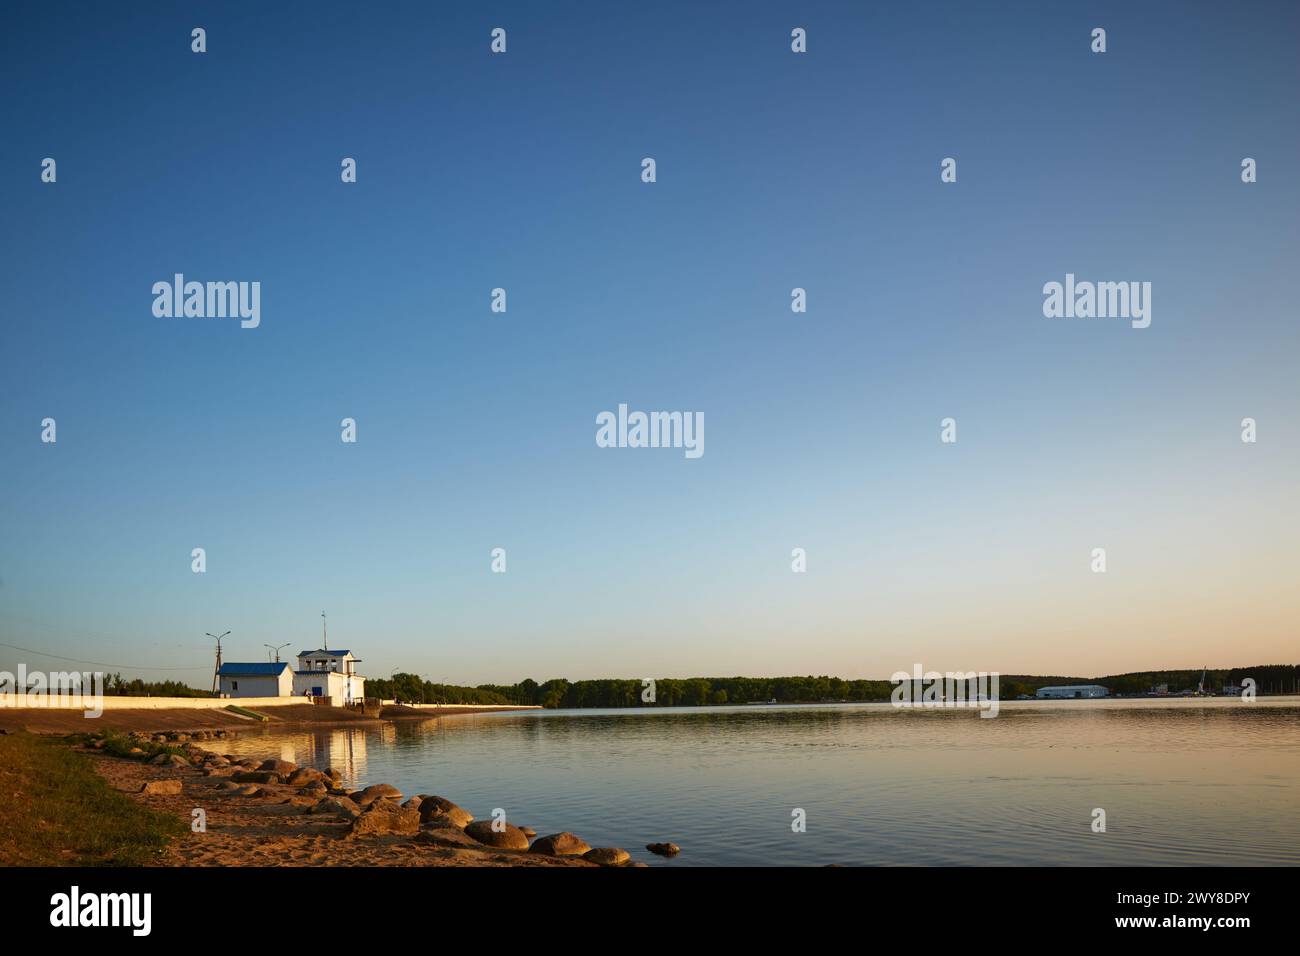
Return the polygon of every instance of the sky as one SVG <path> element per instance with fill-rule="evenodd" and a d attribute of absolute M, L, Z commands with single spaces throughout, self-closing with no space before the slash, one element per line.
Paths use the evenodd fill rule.
<path fill-rule="evenodd" d="M 227 630 L 225 660 L 266 660 L 265 644 L 316 648 L 325 610 L 331 646 L 352 648 L 371 677 L 403 669 L 454 684 L 601 677 L 815 674 L 881 678 L 919 662 L 927 668 L 1093 676 L 1141 669 L 1295 662 L 1300 617 L 1297 398 L 1299 6 L 1287 3 L 1023 3 L 87 4 L 14 2 L 0 16 L 0 641 L 0 668 L 65 669 L 53 654 L 151 679 L 211 680 L 212 633 Z M 1151 323 L 1043 316 L 1043 286 L 1070 273 L 1082 280 L 1151 282 Z M 706 453 L 596 446 L 596 415 L 618 407 L 702 413 Z M 261 322 L 154 315 L 152 286 L 180 272 L 193 281 L 260 281 Z M 507 53 L 489 51 L 493 27 L 507 30 Z M 807 53 L 791 52 L 792 28 L 807 29 Z M 957 159 L 957 182 L 939 181 L 943 158 Z M 1107 29 L 1107 52 L 1090 51 L 1092 28 Z M 1242 158 L 1257 160 L 1258 182 L 1241 182 Z M 940 421 L 956 419 L 957 442 L 940 442 Z M 357 182 L 341 182 L 342 158 L 357 160 Z M 341 419 L 356 419 L 357 442 L 341 442 Z M 807 289 L 807 312 L 791 312 L 794 287 Z M 1257 420 L 1257 442 L 1241 441 L 1242 418 Z M 191 52 L 191 29 L 202 26 L 208 52 Z M 57 182 L 41 182 L 43 158 L 57 160 Z M 492 573 L 492 549 L 505 548 L 507 573 Z M 496 287 L 507 289 L 507 312 L 489 310 Z M 792 548 L 806 549 L 807 572 L 792 572 Z M 656 159 L 656 182 L 642 182 L 642 158 Z M 57 442 L 41 441 L 44 418 L 56 419 Z"/>

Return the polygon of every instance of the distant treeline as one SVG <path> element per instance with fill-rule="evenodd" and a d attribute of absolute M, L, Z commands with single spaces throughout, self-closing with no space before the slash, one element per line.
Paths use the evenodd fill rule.
<path fill-rule="evenodd" d="M 196 689 L 176 681 L 147 682 L 140 679 L 125 680 L 120 673 L 104 675 L 104 693 L 109 696 L 204 697 L 214 696 L 210 690 Z"/>
<path fill-rule="evenodd" d="M 472 688 L 430 683 L 416 675 L 400 673 L 389 679 L 367 679 L 366 695 L 417 703 L 529 704 L 552 708 L 610 708 L 648 706 L 693 706 L 758 703 L 774 700 L 785 704 L 841 701 L 860 702 L 888 700 L 894 686 L 887 680 L 846 680 L 831 676 L 672 678 L 655 678 L 653 704 L 642 699 L 647 687 L 642 679 L 550 680 L 540 683 L 529 678 L 512 685 L 483 684 Z M 1051 685 L 1100 684 L 1119 695 L 1148 693 L 1156 685 L 1166 684 L 1169 694 L 1196 690 L 1202 673 L 1201 669 L 1140 672 L 1093 678 L 1059 676 L 1001 675 L 999 697 L 1004 700 L 1035 693 L 1038 688 Z M 1218 694 L 1225 685 L 1240 685 L 1245 678 L 1253 678 L 1259 694 L 1296 693 L 1300 688 L 1300 665 L 1262 665 L 1253 667 L 1205 671 L 1205 691 Z"/>
<path fill-rule="evenodd" d="M 512 685 L 485 684 L 471 687 L 434 683 L 410 673 L 398 673 L 389 678 L 366 678 L 365 695 L 416 703 L 540 705 L 549 708 L 611 708 L 645 706 L 695 706 L 758 703 L 774 700 L 782 703 L 863 702 L 888 700 L 894 686 L 887 680 L 846 680 L 831 676 L 668 678 L 655 679 L 653 704 L 642 699 L 647 687 L 641 679 L 604 679 L 571 681 L 559 678 L 539 683 L 529 678 Z M 1038 688 L 1052 685 L 1101 684 L 1117 695 L 1142 694 L 1163 683 L 1171 694 L 1196 690 L 1202 673 L 1201 669 L 1142 672 L 1091 678 L 1064 676 L 1000 675 L 999 697 L 1005 700 L 1035 693 Z M 1259 695 L 1300 693 L 1300 665 L 1281 664 L 1205 671 L 1205 691 L 1218 694 L 1227 685 L 1240 686 L 1245 678 L 1253 678 Z M 106 676 L 105 694 L 119 696 L 209 697 L 212 693 L 173 681 L 153 682 L 123 679 L 119 673 Z"/>

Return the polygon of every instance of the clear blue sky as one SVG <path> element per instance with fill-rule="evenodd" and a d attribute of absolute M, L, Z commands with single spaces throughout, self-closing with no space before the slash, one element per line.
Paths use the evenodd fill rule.
<path fill-rule="evenodd" d="M 0 239 L 4 261 L 0 386 L 0 641 L 202 684 L 211 662 L 204 631 L 231 629 L 226 659 L 264 659 L 263 643 L 316 647 L 324 608 L 334 645 L 354 648 L 372 676 L 400 667 L 447 681 L 805 672 L 880 677 L 912 665 L 1093 675 L 1143 667 L 1246 664 L 1293 657 L 1298 545 L 1297 304 L 1300 7 L 1290 3 L 951 4 L 126 4 L 6 3 L 0 24 Z M 1041 288 L 1065 276 L 1153 283 L 1153 325 L 1043 318 Z M 596 448 L 595 415 L 618 404 L 704 413 L 707 453 Z M 261 323 L 153 317 L 151 285 L 178 272 L 191 279 L 261 281 Z M 0 666 L 54 667 L 55 662 L 0 647 Z M 1242 417 L 1259 420 L 1259 444 L 1239 442 Z M 494 26 L 508 29 L 508 54 L 488 53 Z M 1108 575 L 1087 569 L 1095 546 L 1108 547 Z M 958 419 L 958 444 L 938 442 L 944 416 Z M 793 26 L 808 29 L 808 54 L 789 52 Z M 809 573 L 790 573 L 791 548 L 807 548 Z M 508 574 L 490 573 L 491 548 L 507 548 Z M 808 314 L 790 313 L 793 286 L 808 289 Z M 1108 53 L 1089 52 L 1092 27 L 1108 29 Z M 340 183 L 341 158 L 357 158 L 359 182 Z M 1240 183 L 1244 156 L 1259 161 L 1259 183 Z M 358 444 L 340 442 L 341 418 L 358 420 Z M 488 311 L 495 286 L 509 290 L 505 316 Z M 39 442 L 43 417 L 58 420 L 57 445 Z M 938 182 L 945 156 L 958 159 L 958 183 Z M 190 53 L 192 27 L 207 29 L 208 53 Z M 640 182 L 642 157 L 658 160 L 658 183 Z M 58 183 L 40 182 L 42 158 L 58 160 Z M 193 547 L 207 549 L 208 573 L 190 573 Z"/>

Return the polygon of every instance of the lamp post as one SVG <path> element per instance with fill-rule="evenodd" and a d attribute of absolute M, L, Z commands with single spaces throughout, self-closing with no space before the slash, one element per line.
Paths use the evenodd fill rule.
<path fill-rule="evenodd" d="M 222 663 L 221 646 L 221 641 L 224 637 L 229 635 L 232 631 L 228 630 L 219 635 L 216 635 L 206 631 L 206 636 L 213 638 L 216 642 L 216 652 L 212 693 L 217 694 L 219 687 L 219 671 Z"/>
<path fill-rule="evenodd" d="M 293 642 L 288 642 L 277 646 L 275 646 L 268 644 L 264 644 L 269 650 L 274 652 L 274 663 L 280 663 L 280 650 L 289 646 Z"/>

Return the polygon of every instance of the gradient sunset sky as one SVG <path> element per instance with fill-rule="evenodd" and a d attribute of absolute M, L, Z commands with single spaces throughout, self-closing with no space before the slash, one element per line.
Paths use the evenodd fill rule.
<path fill-rule="evenodd" d="M 454 683 L 559 677 L 817 674 L 883 678 L 918 661 L 927 667 L 1091 676 L 1138 669 L 1295 662 L 1300 615 L 1297 427 L 1300 7 L 1292 3 L 560 4 L 82 4 L 14 2 L 0 14 L 0 196 L 5 290 L 0 342 L 0 642 L 100 663 L 146 678 L 211 679 L 210 631 L 229 630 L 227 660 L 265 660 L 264 643 L 317 647 L 324 608 L 333 646 L 353 648 L 372 677 L 400 668 Z M 246 331 L 231 319 L 155 318 L 151 286 L 179 271 L 189 279 L 261 281 L 261 327 Z M 596 447 L 595 415 L 618 407 L 703 412 L 706 454 Z M 1042 285 L 1078 278 L 1152 282 L 1152 324 L 1043 317 Z M 63 669 L 62 663 L 0 646 L 0 667 Z M 488 53 L 494 26 L 508 29 L 508 54 Z M 957 419 L 958 444 L 939 443 L 940 419 Z M 357 158 L 359 182 L 340 183 L 341 158 Z M 508 574 L 490 573 L 492 548 L 508 549 Z M 958 183 L 940 184 L 939 162 L 957 158 Z M 808 54 L 789 51 L 794 26 L 808 29 Z M 1109 572 L 1090 573 L 1092 548 L 1107 548 Z M 509 312 L 488 311 L 495 286 L 508 289 Z M 208 53 L 190 53 L 192 27 L 207 29 Z M 1241 158 L 1258 160 L 1259 182 L 1241 183 Z M 808 289 L 808 313 L 789 310 L 794 286 Z M 44 417 L 58 420 L 58 444 L 39 441 Z M 40 182 L 42 158 L 58 160 L 58 183 Z M 358 443 L 340 442 L 342 418 L 358 420 Z M 790 572 L 793 547 L 808 550 L 808 573 Z M 207 549 L 207 574 L 190 573 L 193 547 Z M 1104 56 L 1088 49 L 1095 26 L 1109 31 Z M 644 156 L 658 161 L 658 182 L 639 181 Z M 1258 443 L 1239 440 L 1245 416 L 1258 420 Z"/>

